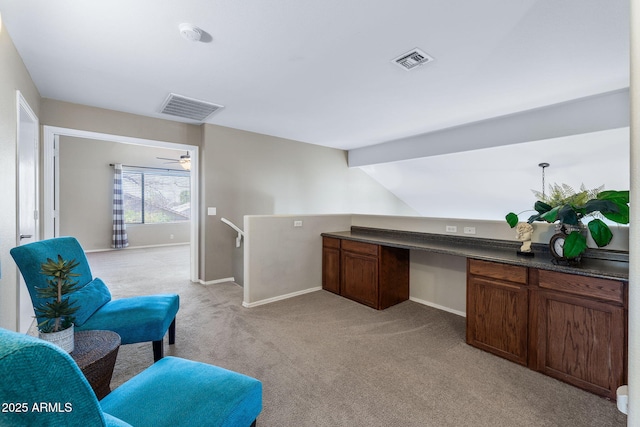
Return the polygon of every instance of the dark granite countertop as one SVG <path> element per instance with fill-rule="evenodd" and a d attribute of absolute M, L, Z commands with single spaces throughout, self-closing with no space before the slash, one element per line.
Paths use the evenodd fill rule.
<path fill-rule="evenodd" d="M 350 231 L 328 232 L 322 233 L 322 236 L 339 238 L 394 247 L 438 253 L 536 268 L 586 276 L 627 281 L 629 268 L 628 259 L 628 253 L 624 252 L 588 249 L 578 266 L 563 265 L 554 263 L 547 246 L 543 244 L 533 244 L 532 248 L 535 253 L 534 257 L 517 255 L 521 242 L 500 240 L 403 231 L 352 226 Z"/>

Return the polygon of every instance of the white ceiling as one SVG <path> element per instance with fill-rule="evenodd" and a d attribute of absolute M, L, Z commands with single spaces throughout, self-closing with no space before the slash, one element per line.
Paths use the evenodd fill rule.
<path fill-rule="evenodd" d="M 121 0 L 99 1 L 73 0 L 0 0 L 2 20 L 43 97 L 171 120 L 175 118 L 158 112 L 169 92 L 225 105 L 206 122 L 335 148 L 352 149 L 613 90 L 629 86 L 629 0 L 273 0 Z M 435 61 L 411 71 L 402 70 L 390 61 L 416 46 L 434 57 Z M 191 22 L 206 32 L 205 42 L 189 42 L 179 35 L 178 24 Z"/>

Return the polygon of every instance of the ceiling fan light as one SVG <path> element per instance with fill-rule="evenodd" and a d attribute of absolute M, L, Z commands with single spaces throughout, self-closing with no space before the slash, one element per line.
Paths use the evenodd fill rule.
<path fill-rule="evenodd" d="M 191 163 L 190 158 L 181 158 L 179 161 L 179 163 L 183 169 L 190 171 L 191 167 Z"/>

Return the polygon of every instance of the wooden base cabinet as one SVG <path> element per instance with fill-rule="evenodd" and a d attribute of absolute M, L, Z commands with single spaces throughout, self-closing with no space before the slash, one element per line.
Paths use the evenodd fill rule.
<path fill-rule="evenodd" d="M 408 250 L 342 239 L 323 237 L 323 289 L 327 290 L 379 310 L 387 308 L 409 298 L 409 254 Z"/>
<path fill-rule="evenodd" d="M 531 346 L 534 350 L 530 358 L 530 367 L 545 374 L 605 397 L 616 400 L 616 388 L 626 382 L 626 337 L 627 323 L 624 305 L 625 284 L 617 281 L 571 275 L 549 271 L 535 270 L 532 274 L 532 282 L 538 285 L 531 291 Z"/>
<path fill-rule="evenodd" d="M 378 262 L 379 258 L 378 253 L 380 249 L 378 245 L 355 242 L 344 240 L 341 255 L 341 295 L 345 297 L 359 302 L 374 308 L 378 308 L 379 285 Z"/>
<path fill-rule="evenodd" d="M 508 266 L 496 263 L 469 259 L 468 264 L 467 289 L 467 343 L 523 365 L 527 365 L 528 345 L 528 304 L 527 271 L 526 267 Z"/>
<path fill-rule="evenodd" d="M 626 383 L 627 287 L 625 282 L 469 259 L 467 282 L 467 343 L 599 395 L 615 400 L 617 387 Z"/>

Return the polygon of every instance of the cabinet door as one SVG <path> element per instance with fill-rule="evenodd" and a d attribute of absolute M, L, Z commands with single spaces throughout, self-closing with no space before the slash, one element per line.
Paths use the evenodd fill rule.
<path fill-rule="evenodd" d="M 537 323 L 536 369 L 548 375 L 608 398 L 616 399 L 616 388 L 624 383 L 624 361 L 625 313 L 622 307 L 602 302 L 551 291 L 533 291 L 532 296 L 532 309 L 536 312 L 534 317 Z"/>
<path fill-rule="evenodd" d="M 523 365 L 527 365 L 528 291 L 526 285 L 469 275 L 467 286 L 467 343 L 507 359 Z"/>
<path fill-rule="evenodd" d="M 340 240 L 331 238 L 323 237 L 322 268 L 322 286 L 325 290 L 339 294 L 340 292 Z"/>
<path fill-rule="evenodd" d="M 340 295 L 340 251 L 337 249 L 327 248 L 323 248 L 323 260 L 322 287 L 326 290 Z"/>
<path fill-rule="evenodd" d="M 341 295 L 377 309 L 378 307 L 378 258 L 347 251 L 343 250 L 341 257 L 342 276 L 341 289 Z"/>

